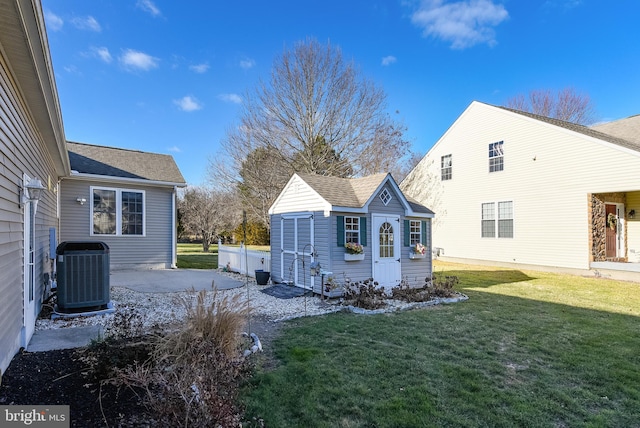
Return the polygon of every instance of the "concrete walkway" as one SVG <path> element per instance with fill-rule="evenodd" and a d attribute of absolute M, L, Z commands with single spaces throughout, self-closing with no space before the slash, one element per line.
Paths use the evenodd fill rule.
<path fill-rule="evenodd" d="M 212 290 L 212 283 L 220 290 L 236 288 L 243 286 L 243 282 L 218 273 L 212 270 L 180 269 L 166 270 L 112 271 L 110 277 L 110 285 L 125 287 L 138 292 L 149 293 L 156 293 L 179 292 L 193 289 L 197 291 L 204 290 Z M 34 333 L 27 347 L 27 352 L 39 352 L 88 346 L 92 340 L 102 337 L 103 331 L 101 326 L 72 327 L 55 329 L 39 330 Z"/>
<path fill-rule="evenodd" d="M 163 269 L 158 270 L 116 271 L 112 271 L 110 277 L 110 285 L 125 287 L 135 291 L 147 293 L 177 292 L 194 289 L 197 291 L 204 290 L 211 290 L 213 283 L 220 290 L 236 288 L 242 286 L 243 282 L 221 274 L 213 270 L 185 269 Z"/>

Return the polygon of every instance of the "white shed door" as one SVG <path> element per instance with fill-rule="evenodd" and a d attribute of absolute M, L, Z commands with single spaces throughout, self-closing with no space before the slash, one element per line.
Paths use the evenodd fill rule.
<path fill-rule="evenodd" d="M 387 215 L 380 215 L 372 214 L 372 221 L 373 277 L 381 286 L 388 290 L 400 283 L 401 279 L 400 244 L 400 220 L 399 216 Z"/>
<path fill-rule="evenodd" d="M 313 216 L 309 214 L 302 214 L 300 215 L 292 215 L 282 216 L 281 221 L 281 265 L 282 279 L 287 282 L 290 282 L 297 286 L 312 289 L 314 278 L 310 276 L 310 264 L 313 260 L 314 242 L 314 223 Z"/>

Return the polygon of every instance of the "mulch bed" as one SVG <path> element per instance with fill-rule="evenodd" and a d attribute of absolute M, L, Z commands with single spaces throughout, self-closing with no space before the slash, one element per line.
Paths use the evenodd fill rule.
<path fill-rule="evenodd" d="M 94 373 L 81 358 L 84 348 L 40 352 L 22 352 L 15 356 L 7 370 L 2 377 L 0 388 L 0 405 L 70 405 L 71 427 L 136 427 L 153 426 L 153 419 L 134 391 L 127 388 L 118 388 L 107 383 L 101 383 Z"/>

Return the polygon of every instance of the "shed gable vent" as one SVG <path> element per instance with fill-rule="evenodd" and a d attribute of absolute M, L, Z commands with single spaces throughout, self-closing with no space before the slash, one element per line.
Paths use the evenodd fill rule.
<path fill-rule="evenodd" d="M 388 190 L 386 188 L 380 193 L 379 197 L 385 206 L 387 206 L 390 201 L 391 201 L 392 197 Z"/>

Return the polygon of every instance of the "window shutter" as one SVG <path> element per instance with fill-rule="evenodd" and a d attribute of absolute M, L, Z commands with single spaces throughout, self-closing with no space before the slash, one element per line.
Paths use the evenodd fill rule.
<path fill-rule="evenodd" d="M 345 233 L 344 216 L 337 216 L 337 243 L 338 247 L 344 247 L 345 245 Z"/>
<path fill-rule="evenodd" d="M 404 219 L 404 246 L 410 246 L 410 224 L 409 220 Z"/>
<path fill-rule="evenodd" d="M 366 217 L 360 217 L 359 223 L 360 231 L 360 244 L 363 246 L 367 246 L 367 221 Z"/>
<path fill-rule="evenodd" d="M 428 248 L 429 244 L 427 241 L 427 223 L 426 221 L 422 221 L 421 224 L 421 243 Z"/>

